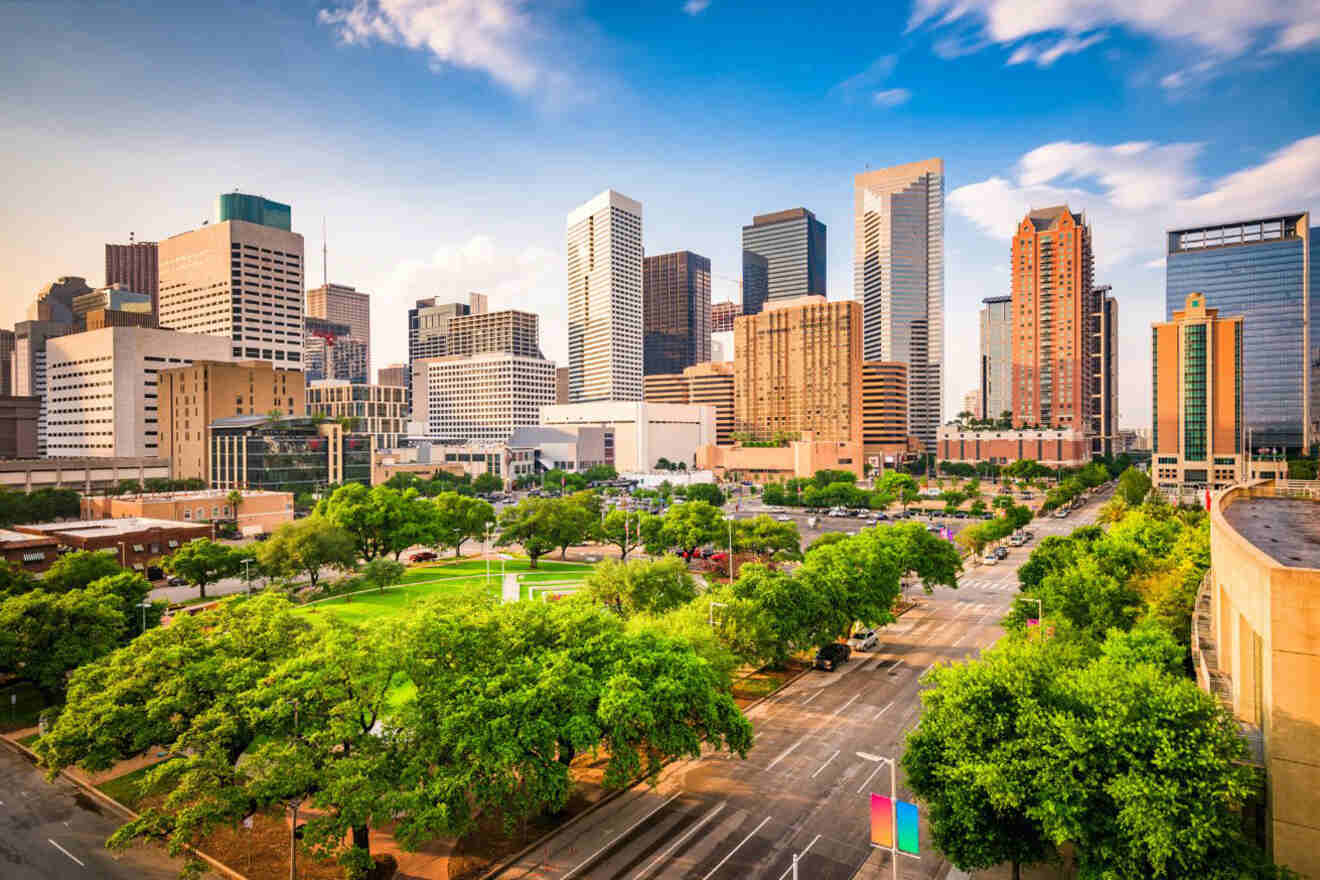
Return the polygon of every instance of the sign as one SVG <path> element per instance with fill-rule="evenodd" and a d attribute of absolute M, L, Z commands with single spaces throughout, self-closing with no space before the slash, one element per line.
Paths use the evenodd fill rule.
<path fill-rule="evenodd" d="M 872 793 L 870 797 L 870 806 L 871 844 L 876 847 L 893 848 L 894 842 L 893 815 L 890 798 Z"/>
<path fill-rule="evenodd" d="M 871 793 L 870 802 L 871 842 L 872 846 L 897 850 L 914 855 L 919 854 L 918 808 L 913 804 Z"/>
<path fill-rule="evenodd" d="M 898 800 L 896 804 L 897 816 L 898 849 L 903 852 L 915 855 L 919 853 L 918 836 L 918 811 L 916 805 Z"/>

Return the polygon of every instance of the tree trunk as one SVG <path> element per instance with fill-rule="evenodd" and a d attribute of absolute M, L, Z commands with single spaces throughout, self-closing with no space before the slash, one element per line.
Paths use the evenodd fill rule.
<path fill-rule="evenodd" d="M 529 553 L 529 569 L 537 569 L 538 565 L 537 565 L 539 554 L 533 554 Z"/>
<path fill-rule="evenodd" d="M 205 599 L 206 597 L 206 584 L 203 580 L 203 582 L 199 583 L 199 597 Z"/>
<path fill-rule="evenodd" d="M 365 851 L 370 857 L 369 834 L 369 829 L 367 825 L 354 825 L 351 830 L 353 843 L 353 847 Z"/>
<path fill-rule="evenodd" d="M 557 760 L 566 767 L 570 766 L 576 755 L 576 750 L 572 745 L 562 741 L 558 742 L 558 753 Z"/>
<path fill-rule="evenodd" d="M 1021 880 L 1021 868 L 1020 863 L 1016 858 L 1012 862 L 1012 880 Z"/>
<path fill-rule="evenodd" d="M 566 555 L 567 545 L 561 547 L 561 560 L 566 560 Z"/>

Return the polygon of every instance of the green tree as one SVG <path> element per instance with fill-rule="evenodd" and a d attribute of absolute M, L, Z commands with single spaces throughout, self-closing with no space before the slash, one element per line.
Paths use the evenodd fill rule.
<path fill-rule="evenodd" d="M 627 560 L 629 553 L 642 544 L 644 531 L 653 531 L 652 522 L 658 518 L 645 511 L 615 509 L 606 513 L 599 528 L 599 536 L 604 542 L 619 548 L 622 560 Z"/>
<path fill-rule="evenodd" d="M 893 604 L 899 594 L 902 574 L 897 550 L 899 546 L 887 530 L 867 530 L 839 542 L 813 549 L 795 575 L 803 589 L 826 599 L 825 616 L 816 623 L 824 630 L 816 632 L 813 641 L 825 641 L 848 635 L 857 621 L 874 628 L 894 621 Z"/>
<path fill-rule="evenodd" d="M 712 483 L 696 483 L 686 487 L 686 497 L 688 501 L 704 501 L 717 508 L 722 507 L 727 500 L 724 492 L 716 485 Z"/>
<path fill-rule="evenodd" d="M 214 542 L 207 538 L 196 538 L 186 543 L 162 560 L 162 566 L 169 574 L 184 578 L 189 584 L 198 588 L 200 597 L 206 598 L 206 586 L 238 573 L 241 567 L 242 554 L 225 545 Z"/>
<path fill-rule="evenodd" d="M 560 514 L 559 499 L 529 498 L 522 499 L 516 506 L 504 508 L 499 518 L 499 532 L 497 543 L 502 546 L 518 544 L 528 556 L 530 568 L 536 569 L 539 557 L 557 548 L 558 520 Z"/>
<path fill-rule="evenodd" d="M 64 692 L 67 673 L 113 650 L 128 627 L 126 610 L 115 592 L 90 589 L 75 589 L 59 593 L 38 589 L 0 601 L 0 668 L 34 684 L 49 703 L 58 702 Z"/>
<path fill-rule="evenodd" d="M 361 569 L 360 576 L 365 583 L 383 592 L 386 587 L 396 584 L 400 581 L 406 571 L 406 567 L 397 561 L 384 558 L 377 558 L 365 564 Z"/>
<path fill-rule="evenodd" d="M 124 570 L 118 563 L 115 556 L 97 551 L 76 551 L 59 557 L 44 574 L 42 578 L 44 588 L 54 592 L 66 592 L 70 590 L 84 588 L 94 581 L 104 577 L 117 574 Z"/>
<path fill-rule="evenodd" d="M 671 549 L 687 554 L 706 544 L 719 544 L 725 530 L 725 520 L 720 510 L 703 501 L 691 501 L 672 506 L 658 521 L 658 528 L 652 529 L 645 539 L 647 553 L 657 555 Z"/>
<path fill-rule="evenodd" d="M 802 588 L 802 584 L 794 577 L 759 564 L 742 565 L 738 577 L 730 587 L 730 594 L 736 599 L 746 601 L 757 617 L 755 649 L 760 659 L 780 666 L 797 650 L 832 639 L 840 616 L 836 605 L 841 597 Z M 823 586 L 832 587 L 834 582 L 826 582 Z"/>
<path fill-rule="evenodd" d="M 697 594 L 697 584 L 682 561 L 672 556 L 653 561 L 637 560 L 629 562 L 604 561 L 594 568 L 583 581 L 584 593 L 594 601 L 626 618 L 640 613 L 663 614 L 692 601 Z"/>
<path fill-rule="evenodd" d="M 357 560 L 356 546 L 351 533 L 318 515 L 282 524 L 267 540 L 257 545 L 256 558 L 263 569 L 273 575 L 281 577 L 305 576 L 310 587 L 314 589 L 318 586 L 323 567 L 347 571 L 353 568 Z"/>
<path fill-rule="evenodd" d="M 502 479 L 494 474 L 487 472 L 476 476 L 472 482 L 472 491 L 479 495 L 483 495 L 500 491 L 505 487 Z"/>
<path fill-rule="evenodd" d="M 1135 468 L 1128 468 L 1122 472 L 1119 478 L 1115 497 L 1121 498 L 1130 507 L 1137 507 L 1143 502 L 1150 491 L 1152 484 L 1150 477 L 1145 473 Z"/>
<path fill-rule="evenodd" d="M 358 483 L 350 483 L 337 489 L 318 506 L 318 512 L 328 520 L 349 532 L 354 538 L 358 556 L 367 561 L 387 553 L 399 553 L 410 544 L 404 542 L 418 537 L 419 518 L 423 515 L 422 507 L 408 502 L 415 490 L 400 491 L 381 484 L 370 489 Z"/>
<path fill-rule="evenodd" d="M 929 532 L 925 527 L 915 523 L 904 523 L 881 530 L 884 540 L 893 548 L 901 574 L 914 573 L 921 581 L 926 592 L 930 593 L 937 584 L 956 589 L 958 576 L 962 568 L 960 556 L 951 542 Z"/>
<path fill-rule="evenodd" d="M 811 481 L 818 488 L 824 488 L 830 484 L 842 482 L 849 484 L 855 484 L 857 479 L 855 474 L 850 471 L 834 469 L 823 469 L 817 471 L 813 476 Z"/>
<path fill-rule="evenodd" d="M 766 515 L 761 515 L 748 519 L 734 520 L 734 551 L 751 554 L 761 561 L 778 560 L 796 560 L 801 558 L 801 538 L 796 522 L 779 522 Z"/>
<path fill-rule="evenodd" d="M 602 464 L 594 465 L 582 473 L 583 478 L 589 483 L 610 482 L 618 479 L 618 474 L 616 469 L 612 465 Z"/>
<path fill-rule="evenodd" d="M 36 589 L 42 584 L 34 575 L 22 568 L 6 561 L 0 560 L 0 601 L 10 596 L 19 595 Z"/>
<path fill-rule="evenodd" d="M 455 492 L 446 492 L 436 496 L 434 501 L 438 514 L 436 535 L 440 544 L 454 548 L 455 557 L 460 556 L 462 543 L 482 538 L 494 524 L 496 519 L 494 508 L 485 500 L 461 495 Z"/>

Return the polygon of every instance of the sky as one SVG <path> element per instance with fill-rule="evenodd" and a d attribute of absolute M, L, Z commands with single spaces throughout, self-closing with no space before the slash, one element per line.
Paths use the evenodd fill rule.
<path fill-rule="evenodd" d="M 852 180 L 858 172 L 933 157 L 946 161 L 946 416 L 978 382 L 978 312 L 982 298 L 1008 294 L 1009 237 L 1027 209 L 1066 202 L 1093 224 L 1097 283 L 1110 284 L 1120 305 L 1119 425 L 1144 428 L 1150 415 L 1149 324 L 1164 317 L 1164 230 L 1320 206 L 1320 0 L 1271 5 L 1245 0 L 933 0 L 871 5 L 679 0 L 597 3 L 554 0 L 209 0 L 203 3 L 2 0 L 0 9 L 0 166 L 7 198 L 0 223 L 0 325 L 12 326 L 39 287 L 64 274 L 103 283 L 103 243 L 165 238 L 211 219 L 217 194 L 237 189 L 291 204 L 294 230 L 304 235 L 308 286 L 320 285 L 323 221 L 329 279 L 372 293 L 372 368 L 406 359 L 406 310 L 417 297 L 487 292 L 492 306 L 539 312 L 543 350 L 561 363 L 566 354 L 565 216 L 606 187 L 641 201 L 646 253 L 690 249 L 712 258 L 714 300 L 737 298 L 741 228 L 756 214 L 804 205 L 828 226 L 828 294 L 832 300 L 852 297 Z"/>

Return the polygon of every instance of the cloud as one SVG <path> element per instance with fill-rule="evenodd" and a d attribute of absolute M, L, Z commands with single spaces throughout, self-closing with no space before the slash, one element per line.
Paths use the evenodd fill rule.
<path fill-rule="evenodd" d="M 838 83 L 829 90 L 830 95 L 840 97 L 847 103 L 862 98 L 869 100 L 873 105 L 886 108 L 897 106 L 907 101 L 911 96 L 910 90 L 900 88 L 878 89 L 891 76 L 897 65 L 898 57 L 892 54 L 879 57 L 864 70 L 845 79 Z"/>
<path fill-rule="evenodd" d="M 1029 43 L 1019 46 L 1012 54 L 1006 63 L 1010 65 L 1033 62 L 1039 67 L 1047 68 L 1064 55 L 1081 52 L 1106 38 L 1102 31 L 1082 38 L 1066 36 L 1056 41 L 1050 46 L 1048 42 Z"/>
<path fill-rule="evenodd" d="M 1160 83 L 1163 88 L 1170 91 L 1174 91 L 1182 89 L 1205 79 L 1214 66 L 1214 61 L 1210 59 L 1204 59 L 1199 62 L 1186 68 L 1175 71 L 1161 78 Z"/>
<path fill-rule="evenodd" d="M 907 102 L 911 97 L 911 91 L 905 88 L 892 88 L 874 92 L 872 96 L 872 103 L 876 106 L 886 108 L 897 107 Z"/>
<path fill-rule="evenodd" d="M 690 16 L 694 16 L 698 15 L 704 11 L 709 7 L 711 0 L 688 0 L 684 4 L 682 8 L 685 13 Z"/>

